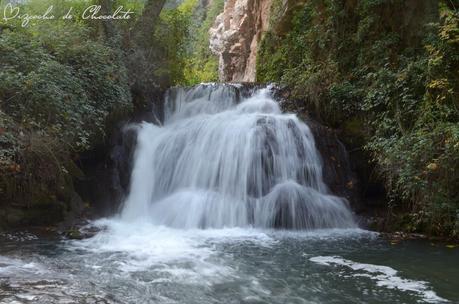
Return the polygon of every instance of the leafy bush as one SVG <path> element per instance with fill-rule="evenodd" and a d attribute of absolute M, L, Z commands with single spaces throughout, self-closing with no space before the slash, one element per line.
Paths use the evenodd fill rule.
<path fill-rule="evenodd" d="M 63 212 L 70 206 L 60 205 L 70 201 L 73 189 L 72 176 L 81 174 L 74 163 L 78 153 L 87 151 L 102 143 L 105 137 L 106 123 L 112 113 L 121 111 L 130 112 L 132 106 L 129 86 L 121 50 L 96 37 L 91 26 L 80 21 L 70 22 L 57 21 L 53 22 L 32 23 L 24 28 L 12 21 L 7 24 L 0 24 L 0 198 L 3 206 L 0 210 L 8 213 L 15 205 L 29 209 L 38 204 L 47 204 L 44 213 L 50 205 Z M 39 9 L 36 2 L 24 7 L 29 10 Z M 27 217 L 23 215 L 19 218 L 23 220 Z M 56 214 L 56 221 L 60 217 Z M 44 214 L 40 213 L 37 218 Z"/>
<path fill-rule="evenodd" d="M 53 31 L 54 38 L 46 37 L 35 37 L 25 31 L 5 31 L 0 37 L 0 54 L 3 68 L 0 72 L 0 98 L 3 110 L 26 128 L 44 131 L 59 138 L 63 143 L 68 144 L 76 151 L 88 149 L 94 141 L 104 135 L 104 125 L 106 117 L 115 107 L 129 107 L 130 96 L 123 68 L 119 63 L 119 57 L 116 52 L 98 42 L 90 41 L 83 31 L 70 33 L 67 28 L 62 31 Z"/>

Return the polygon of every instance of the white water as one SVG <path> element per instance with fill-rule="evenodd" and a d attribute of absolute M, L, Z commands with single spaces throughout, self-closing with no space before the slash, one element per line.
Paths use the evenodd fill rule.
<path fill-rule="evenodd" d="M 335 265 L 347 267 L 358 273 L 350 274 L 355 277 L 367 277 L 375 281 L 377 286 L 384 287 L 390 289 L 396 289 L 415 293 L 421 296 L 424 302 L 431 303 L 443 303 L 449 301 L 440 297 L 429 287 L 429 282 L 412 280 L 403 278 L 397 275 L 398 271 L 390 267 L 386 266 L 362 263 L 359 263 L 336 256 L 317 256 L 309 259 L 311 261 L 320 265 L 329 266 Z"/>
<path fill-rule="evenodd" d="M 130 194 L 122 210 L 121 221 L 145 220 L 153 224 L 185 229 L 198 228 L 249 227 L 267 228 L 276 227 L 302 229 L 331 228 L 355 228 L 353 217 L 344 200 L 329 193 L 323 181 L 321 159 L 316 149 L 310 129 L 294 115 L 282 113 L 277 103 L 269 94 L 269 89 L 259 89 L 246 98 L 238 87 L 231 85 L 201 85 L 189 90 L 179 89 L 170 92 L 166 102 L 165 124 L 161 126 L 145 123 L 139 126 L 138 137 Z"/>

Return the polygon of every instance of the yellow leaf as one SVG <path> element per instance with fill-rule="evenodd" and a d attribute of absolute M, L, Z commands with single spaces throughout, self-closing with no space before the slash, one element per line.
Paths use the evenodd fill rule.
<path fill-rule="evenodd" d="M 438 169 L 438 165 L 435 163 L 429 163 L 431 164 L 427 165 L 427 169 L 432 170 L 430 171 L 434 171 Z"/>

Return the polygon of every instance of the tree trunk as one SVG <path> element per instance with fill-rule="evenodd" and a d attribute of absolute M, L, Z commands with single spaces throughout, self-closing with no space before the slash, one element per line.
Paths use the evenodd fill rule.
<path fill-rule="evenodd" d="M 134 43 L 138 46 L 147 47 L 152 40 L 152 36 L 155 30 L 155 26 L 158 18 L 166 0 L 148 0 L 145 6 L 142 14 L 131 32 L 131 37 L 133 37 Z"/>

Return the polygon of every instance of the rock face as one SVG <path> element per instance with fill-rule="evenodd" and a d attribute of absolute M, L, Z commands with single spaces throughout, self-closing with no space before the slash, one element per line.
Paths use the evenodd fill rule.
<path fill-rule="evenodd" d="M 136 131 L 134 127 L 130 127 L 121 121 L 110 137 L 110 142 L 105 146 L 96 151 L 92 151 L 81 156 L 79 164 L 84 173 L 84 177 L 74 181 L 77 192 L 80 194 L 83 200 L 90 203 L 89 217 L 111 216 L 116 213 L 129 190 L 131 173 L 133 164 L 133 157 L 136 145 Z"/>
<path fill-rule="evenodd" d="M 259 43 L 263 34 L 268 28 L 271 4 L 273 0 L 226 0 L 224 10 L 216 19 L 214 25 L 210 30 L 210 47 L 213 53 L 219 56 L 219 75 L 220 81 L 227 82 L 254 82 L 256 79 L 256 57 Z"/>

